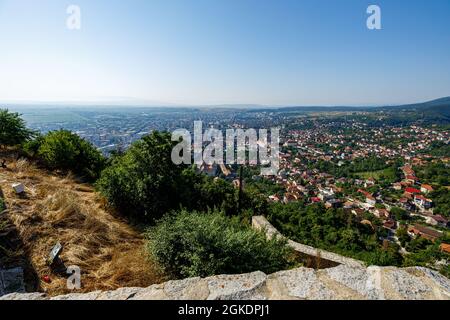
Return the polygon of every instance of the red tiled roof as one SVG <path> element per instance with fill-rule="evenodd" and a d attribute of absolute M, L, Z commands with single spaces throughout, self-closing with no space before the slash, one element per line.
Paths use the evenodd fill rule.
<path fill-rule="evenodd" d="M 372 195 L 368 192 L 364 190 L 360 189 L 359 188 L 358 193 L 362 193 L 363 194 L 367 197 L 371 196 Z"/>
<path fill-rule="evenodd" d="M 420 190 L 413 188 L 409 187 L 405 189 L 405 192 L 410 193 L 421 193 L 421 192 Z"/>
<path fill-rule="evenodd" d="M 415 199 L 419 199 L 423 201 L 430 202 L 432 202 L 432 200 L 428 199 L 421 195 L 415 195 Z"/>
<path fill-rule="evenodd" d="M 442 216 L 440 215 L 435 215 L 431 216 L 435 221 L 446 224 L 448 223 L 448 220 Z"/>
<path fill-rule="evenodd" d="M 442 233 L 433 229 L 428 228 L 420 225 L 416 225 L 412 228 L 410 228 L 410 230 L 417 234 L 421 234 L 422 235 L 427 236 L 430 238 L 439 238 L 442 234 Z"/>
<path fill-rule="evenodd" d="M 440 247 L 442 251 L 449 253 L 450 253 L 450 244 L 442 243 L 441 243 Z"/>
<path fill-rule="evenodd" d="M 408 166 L 406 166 L 402 168 L 405 173 L 409 175 L 413 175 L 414 174 L 414 170 L 410 167 Z"/>

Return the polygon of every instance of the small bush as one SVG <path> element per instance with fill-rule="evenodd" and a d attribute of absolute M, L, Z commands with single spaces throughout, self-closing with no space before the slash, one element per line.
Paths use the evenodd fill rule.
<path fill-rule="evenodd" d="M 90 180 L 97 179 L 105 163 L 105 159 L 97 149 L 91 144 L 77 135 L 67 130 L 51 131 L 46 136 L 40 136 L 26 144 L 25 148 L 29 153 L 37 157 L 44 165 L 50 169 L 70 170 L 77 174 L 81 175 Z"/>
<path fill-rule="evenodd" d="M 37 157 L 39 150 L 40 147 L 44 141 L 44 135 L 38 133 L 33 139 L 28 141 L 23 144 L 23 150 L 28 157 Z"/>
<path fill-rule="evenodd" d="M 290 257 L 292 257 L 292 251 L 286 244 L 286 239 L 276 239 L 268 240 L 264 233 L 256 231 L 221 213 L 217 212 L 205 214 L 194 212 L 181 211 L 180 213 L 165 216 L 157 225 L 148 231 L 148 249 L 151 254 L 165 272 L 178 278 L 199 276 L 204 277 L 219 274 L 233 274 L 250 272 L 259 270 L 269 274 L 290 266 Z"/>
<path fill-rule="evenodd" d="M 125 214 L 150 221 L 161 218 L 163 214 L 178 207 L 179 200 L 180 176 L 183 169 L 171 161 L 172 148 L 174 144 L 169 133 L 154 132 L 137 141 L 121 156 L 113 157 L 110 164 L 102 173 L 96 185 L 100 192 L 107 198 L 110 203 Z"/>

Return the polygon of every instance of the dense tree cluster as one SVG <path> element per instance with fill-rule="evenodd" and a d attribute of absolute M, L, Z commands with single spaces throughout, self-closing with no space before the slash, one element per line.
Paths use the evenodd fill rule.
<path fill-rule="evenodd" d="M 401 257 L 398 251 L 398 246 L 392 244 L 384 245 L 380 242 L 379 238 L 386 235 L 386 230 L 380 227 L 380 221 L 372 215 L 368 216 L 370 223 L 363 223 L 351 213 L 347 213 L 342 209 L 327 209 L 321 204 L 309 205 L 307 206 L 301 202 L 286 204 L 273 204 L 269 209 L 269 219 L 281 232 L 290 238 L 299 242 L 316 247 L 336 252 L 365 261 L 369 264 L 380 265 L 397 265 L 401 264 Z"/>
<path fill-rule="evenodd" d="M 430 144 L 429 148 L 423 151 L 422 152 L 430 155 L 434 157 L 448 157 L 450 154 L 450 144 L 442 141 L 434 141 Z"/>
<path fill-rule="evenodd" d="M 377 171 L 381 171 L 379 174 L 379 180 L 385 183 L 391 183 L 399 180 L 400 176 L 400 173 L 398 169 L 401 165 L 401 161 L 399 160 L 389 164 L 388 159 L 371 156 L 366 158 L 358 158 L 351 162 L 344 162 L 339 165 L 331 161 L 320 160 L 309 164 L 310 167 L 317 169 L 322 172 L 326 172 L 338 178 L 342 177 L 353 178 L 361 178 L 360 173 L 369 173 Z"/>
<path fill-rule="evenodd" d="M 440 214 L 448 218 L 450 218 L 450 190 L 446 187 L 440 187 L 440 188 L 432 192 L 430 196 L 433 201 L 434 207 L 434 213 L 436 214 Z"/>
<path fill-rule="evenodd" d="M 421 237 L 411 237 L 408 233 L 406 225 L 402 224 L 396 234 L 401 245 L 407 250 L 408 254 L 402 256 L 399 252 L 400 247 L 396 244 L 380 240 L 388 234 L 381 226 L 381 221 L 368 212 L 361 220 L 350 214 L 341 209 L 326 209 L 320 204 L 306 206 L 300 202 L 286 205 L 273 204 L 269 209 L 269 219 L 282 233 L 299 242 L 338 253 L 364 261 L 369 265 L 420 266 L 436 268 L 435 262 L 448 259 L 449 255 L 440 249 L 440 243 L 449 243 L 448 235 L 444 233 L 442 237 L 433 242 Z M 400 220 L 409 218 L 404 210 L 395 207 L 390 210 Z M 437 268 L 448 277 L 450 273 L 449 267 L 444 265 Z"/>
<path fill-rule="evenodd" d="M 450 166 L 442 162 L 437 162 L 435 163 L 431 162 L 423 166 L 415 167 L 416 173 L 419 179 L 424 183 L 431 183 L 438 184 L 442 186 L 450 186 Z"/>
<path fill-rule="evenodd" d="M 193 167 L 175 165 L 171 159 L 171 152 L 174 144 L 169 133 L 154 132 L 134 143 L 124 154 L 113 157 L 109 166 L 105 169 L 97 182 L 97 186 L 100 192 L 105 195 L 109 202 L 125 214 L 148 222 L 152 222 L 171 210 L 183 208 L 190 210 L 206 210 L 215 208 L 220 209 L 228 215 L 236 215 L 241 211 L 253 207 L 260 214 L 264 213 L 266 201 L 256 194 L 247 191 L 242 194 L 240 202 L 238 191 L 231 183 L 222 179 L 209 177 L 200 173 Z"/>
<path fill-rule="evenodd" d="M 428 183 L 433 185 L 435 189 L 429 196 L 433 201 L 434 209 L 434 213 L 443 215 L 450 218 L 450 191 L 448 187 L 450 184 L 450 167 L 448 164 L 441 162 L 430 162 L 423 166 L 415 167 L 416 173 L 420 180 L 424 183 Z"/>

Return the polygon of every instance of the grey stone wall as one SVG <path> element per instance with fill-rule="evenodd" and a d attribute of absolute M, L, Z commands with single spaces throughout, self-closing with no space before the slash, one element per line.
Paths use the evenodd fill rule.
<path fill-rule="evenodd" d="M 50 298 L 41 293 L 22 294 L 16 293 L 0 297 L 0 300 L 143 300 L 177 300 L 181 299 L 194 300 L 239 300 L 243 299 L 268 300 L 295 300 L 299 299 L 322 300 L 379 300 L 383 299 L 400 300 L 430 299 L 435 300 L 450 300 L 450 280 L 436 272 L 425 268 L 415 267 L 402 269 L 391 267 L 355 267 L 342 264 L 333 268 L 317 270 L 304 268 L 282 271 L 269 275 L 260 272 L 238 275 L 221 275 L 204 278 L 193 278 L 175 281 L 171 281 L 146 288 L 123 288 L 113 291 L 103 292 L 99 291 L 83 294 L 76 293 Z"/>

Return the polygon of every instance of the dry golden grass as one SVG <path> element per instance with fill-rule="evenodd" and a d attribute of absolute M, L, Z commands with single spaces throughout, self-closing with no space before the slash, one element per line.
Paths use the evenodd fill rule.
<path fill-rule="evenodd" d="M 8 208 L 6 215 L 15 226 L 23 244 L 23 251 L 27 252 L 32 266 L 40 279 L 47 275 L 51 277 L 51 284 L 40 281 L 39 288 L 50 295 L 67 294 L 66 284 L 67 276 L 63 271 L 52 270 L 45 261 L 52 247 L 59 241 L 65 247 L 60 257 L 65 266 L 78 265 L 81 269 L 82 292 L 97 290 L 107 290 L 132 286 L 145 287 L 165 280 L 154 265 L 148 258 L 144 250 L 144 240 L 141 234 L 124 221 L 109 212 L 104 200 L 89 185 L 77 183 L 72 175 L 59 177 L 38 168 L 28 160 L 9 160 L 7 169 L 0 169 L 0 186 L 3 190 Z M 23 197 L 16 195 L 12 189 L 10 184 L 17 182 L 25 184 L 26 193 Z M 0 158 L 4 158 L 6 154 L 0 154 Z"/>

